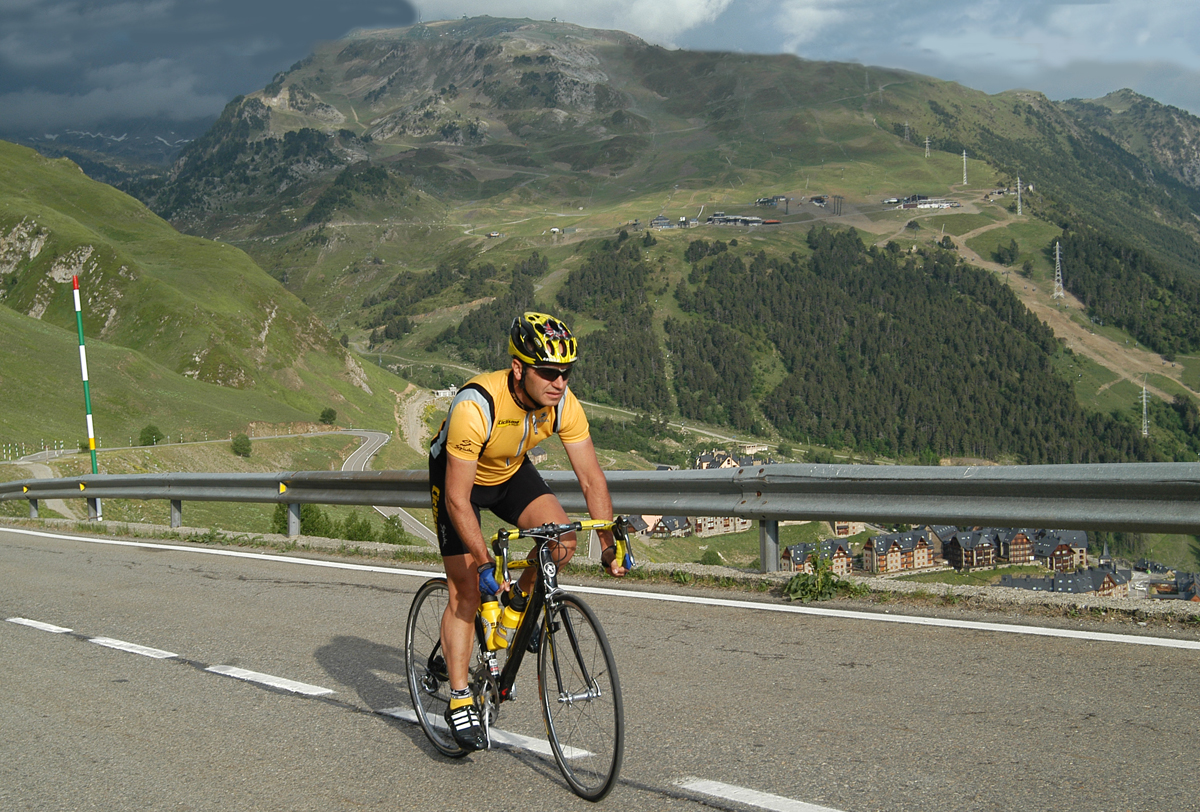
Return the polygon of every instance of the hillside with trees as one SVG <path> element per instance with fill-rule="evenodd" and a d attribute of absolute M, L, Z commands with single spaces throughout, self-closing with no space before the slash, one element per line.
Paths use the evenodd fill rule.
<path fill-rule="evenodd" d="M 580 330 L 584 359 L 571 386 L 591 400 L 638 413 L 706 422 L 742 433 L 930 462 L 942 455 L 1057 462 L 1168 458 L 1188 443 L 1141 439 L 1115 401 L 1086 413 L 1063 373 L 1068 353 L 1012 292 L 1053 265 L 1049 252 L 1061 233 L 1071 291 L 1088 315 L 1170 359 L 1199 351 L 1200 261 L 1190 119 L 1139 97 L 1059 104 L 1028 90 L 992 95 L 902 71 L 776 56 L 666 50 L 624 34 L 561 23 L 479 17 L 360 34 L 325 44 L 259 91 L 233 100 L 210 132 L 187 147 L 167 175 L 126 187 L 180 229 L 238 247 L 295 296 L 279 313 L 317 314 L 321 352 L 350 368 L 354 349 L 393 369 L 503 364 L 510 314 L 529 306 L 563 311 Z M 244 357 L 235 344 L 253 346 L 270 299 L 258 297 L 253 319 L 212 315 L 216 330 L 158 340 L 143 330 L 136 335 L 178 368 L 201 351 L 201 375 L 224 382 L 291 380 L 285 364 L 264 373 L 245 357 L 272 362 L 278 347 Z M 684 233 L 643 229 L 658 214 L 674 226 L 716 211 L 768 220 L 770 225 Z M 998 276 L 962 262 L 954 237 L 998 229 L 978 261 L 1004 265 Z M 943 214 L 891 210 L 907 196 L 950 198 L 960 207 Z M 9 303 L 27 311 L 37 305 L 32 275 L 7 276 Z M 1021 178 L 1024 212 L 1009 196 Z M 962 183 L 964 150 L 970 163 L 971 183 Z"/>
<path fill-rule="evenodd" d="M 1077 403 L 1070 385 L 1055 374 L 1050 358 L 1060 349 L 1052 334 L 993 275 L 962 263 L 953 252 L 937 249 L 903 254 L 895 244 L 868 249 L 854 231 L 815 229 L 808 235 L 809 256 L 771 257 L 761 251 L 748 256 L 693 241 L 687 252 L 698 260 L 673 294 L 686 316 L 664 321 L 661 341 L 646 301 L 647 272 L 634 241 L 600 243 L 569 277 L 557 301 L 564 313 L 587 316 L 606 311 L 605 327 L 581 338 L 581 359 L 571 385 L 583 397 L 655 414 L 678 413 L 681 417 L 761 435 L 777 434 L 794 442 L 852 449 L 867 455 L 933 460 L 945 456 L 1016 459 L 1028 463 L 1109 462 L 1149 459 L 1154 453 L 1131 422 L 1108 414 L 1087 414 Z M 501 342 L 503 319 L 517 300 L 498 298 L 440 337 L 438 343 L 463 357 L 484 360 Z M 779 357 L 786 377 L 758 399 L 764 357 Z"/>

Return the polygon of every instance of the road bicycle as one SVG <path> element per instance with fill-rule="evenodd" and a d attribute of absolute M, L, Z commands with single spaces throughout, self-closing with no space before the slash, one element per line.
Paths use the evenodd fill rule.
<path fill-rule="evenodd" d="M 515 530 L 500 529 L 490 541 L 497 560 L 497 580 L 509 582 L 509 571 L 536 565 L 538 573 L 524 612 L 505 649 L 497 649 L 483 616 L 477 612 L 475 625 L 477 654 L 470 669 L 470 685 L 489 741 L 502 705 L 513 698 L 513 685 L 526 653 L 536 652 L 539 692 L 546 732 L 553 756 L 569 786 L 578 796 L 595 802 L 605 797 L 614 785 L 622 765 L 624 732 L 623 705 L 617 669 L 608 640 L 592 609 L 577 596 L 566 592 L 559 586 L 556 556 L 560 538 L 570 532 L 612 529 L 617 545 L 616 556 L 630 568 L 634 564 L 629 546 L 627 521 L 622 517 L 614 521 L 586 520 Z M 450 691 L 439 631 L 449 595 L 446 578 L 432 578 L 418 589 L 406 623 L 405 652 L 408 683 L 417 719 L 435 749 L 451 758 L 467 755 L 455 741 L 442 716 L 448 705 Z M 509 562 L 509 541 L 528 538 L 534 542 L 527 560 Z"/>

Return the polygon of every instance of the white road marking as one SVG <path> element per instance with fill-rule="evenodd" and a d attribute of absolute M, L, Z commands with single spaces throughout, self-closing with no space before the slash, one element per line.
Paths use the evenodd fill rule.
<path fill-rule="evenodd" d="M 247 681 L 256 682 L 296 693 L 312 696 L 321 696 L 336 693 L 333 690 L 283 678 L 251 671 L 231 666 L 210 666 L 206 671 Z M 88 640 L 93 643 L 106 647 L 158 659 L 169 659 L 179 657 L 176 653 L 106 637 L 95 637 Z M 70 629 L 23 618 L 16 617 L 5 619 L 9 622 L 55 633 L 69 633 Z"/>
<path fill-rule="evenodd" d="M 791 605 L 781 605 L 713 598 L 638 592 L 572 585 L 569 590 L 580 593 L 711 606 L 719 606 L 781 613 L 802 614 L 835 618 L 929 626 L 934 627 L 1064 638 L 1100 642 L 1144 645 L 1200 651 L 1200 641 L 1195 641 L 1132 635 L 987 622 L 886 614 Z"/>
<path fill-rule="evenodd" d="M 72 631 L 71 629 L 57 626 L 33 620 L 16 617 L 11 618 L 7 618 L 6 621 L 12 623 L 26 626 L 48 632 L 59 634 L 68 633 Z"/>
<path fill-rule="evenodd" d="M 695 778 L 687 778 L 676 782 L 678 786 L 691 791 L 777 812 L 840 812 L 834 810 L 727 784 Z M 254 682 L 308 696 L 321 696 L 336 693 L 330 689 L 230 666 L 210 666 L 206 671 L 246 681 Z M 549 743 L 544 740 L 494 728 L 490 732 L 493 744 L 530 751 L 548 758 L 554 757 Z M 159 659 L 175 658 L 178 654 L 106 637 L 94 637 L 88 641 L 102 646 Z M 5 621 L 53 633 L 69 633 L 70 629 L 14 616 Z M 403 707 L 382 709 L 377 713 L 419 725 L 415 710 Z M 571 759 L 591 756 L 589 751 L 569 747 L 564 749 L 564 758 Z"/>
<path fill-rule="evenodd" d="M 549 744 L 546 740 L 493 728 L 489 731 L 493 744 L 501 745 L 531 751 L 549 758 L 554 757 Z M 385 715 L 415 724 L 419 724 L 418 718 L 414 710 L 404 707 L 396 707 L 378 711 L 380 715 Z M 589 751 L 576 748 L 564 748 L 564 756 L 569 759 L 579 758 L 591 755 Z M 435 724 L 444 727 L 440 720 L 434 720 Z"/>
<path fill-rule="evenodd" d="M 719 782 L 690 777 L 676 782 L 677 786 L 687 790 L 775 812 L 841 812 L 832 808 L 812 804 Z"/>
<path fill-rule="evenodd" d="M 115 546 L 184 552 L 190 553 L 313 566 L 321 568 L 395 574 L 427 578 L 439 573 L 426 570 L 411 570 L 388 567 L 309 559 L 279 555 L 156 543 L 138 542 L 96 537 L 83 537 L 6 527 L 0 526 L 0 531 L 53 539 Z"/>
<path fill-rule="evenodd" d="M 105 637 L 89 638 L 89 642 L 107 647 L 157 659 L 169 659 L 179 656 L 174 653 L 158 649 L 142 646 L 137 644 Z"/>
<path fill-rule="evenodd" d="M 621 598 L 725 607 L 756 611 L 818 616 L 863 621 L 909 624 L 954 629 L 995 632 L 1123 644 L 1144 645 L 1189 650 L 1200 650 L 1200 641 L 1196 641 L 985 622 L 853 611 L 787 604 L 776 604 L 574 585 L 563 582 L 573 592 Z M 0 528 L 4 532 L 71 541 L 241 558 L 323 568 L 371 572 L 425 578 L 437 576 L 438 572 L 305 559 L 288 556 L 127 541 L 103 538 L 82 537 L 12 528 Z"/>
<path fill-rule="evenodd" d="M 259 683 L 291 692 L 311 696 L 322 696 L 332 694 L 336 691 L 319 686 L 312 685 L 283 678 L 230 666 L 209 666 L 206 671 L 246 681 Z"/>

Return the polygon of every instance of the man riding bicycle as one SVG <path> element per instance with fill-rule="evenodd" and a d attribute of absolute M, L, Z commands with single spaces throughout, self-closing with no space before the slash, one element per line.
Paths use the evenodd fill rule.
<path fill-rule="evenodd" d="M 566 384 L 577 355 L 577 341 L 563 322 L 544 313 L 526 312 L 512 321 L 509 338 L 510 368 L 475 376 L 458 392 L 430 448 L 429 463 L 432 509 L 449 588 L 449 602 L 442 619 L 441 640 L 452 695 L 445 716 L 456 742 L 467 751 L 487 747 L 484 731 L 467 682 L 481 593 L 499 594 L 503 585 L 496 583 L 495 562 L 490 556 L 480 526 L 480 509 L 487 508 L 504 521 L 523 529 L 568 520 L 564 509 L 525 454 L 552 434 L 558 433 L 581 487 L 591 518 L 605 520 L 614 518 L 606 479 L 597 459 L 582 407 Z M 611 531 L 600 532 L 604 567 L 615 576 L 625 575 Z M 510 605 L 521 612 L 536 573 L 527 568 L 512 590 Z M 572 533 L 563 537 L 557 560 L 560 566 L 572 559 L 577 541 Z"/>

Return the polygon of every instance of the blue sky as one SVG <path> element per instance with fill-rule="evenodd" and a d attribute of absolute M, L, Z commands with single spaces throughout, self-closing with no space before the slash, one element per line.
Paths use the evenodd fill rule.
<path fill-rule="evenodd" d="M 35 131 L 89 126 L 111 117 L 157 116 L 180 120 L 216 114 L 232 96 L 262 88 L 272 77 L 306 55 L 316 41 L 337 38 L 358 27 L 387 27 L 478 14 L 563 20 L 591 27 L 620 29 L 667 47 L 795 54 L 807 59 L 846 61 L 912 70 L 993 93 L 1019 87 L 1042 91 L 1053 99 L 1096 97 L 1124 86 L 1200 115 L 1200 14 L 1196 2 L 1153 0 L 979 0 L 592 0 L 585 4 L 545 0 L 465 0 L 417 2 L 402 0 L 109 0 L 0 0 L 0 128 Z"/>

